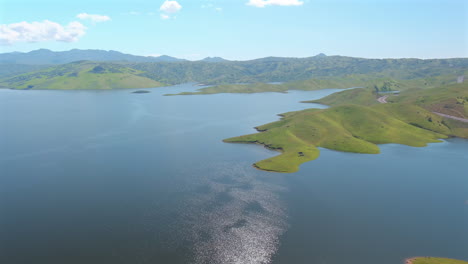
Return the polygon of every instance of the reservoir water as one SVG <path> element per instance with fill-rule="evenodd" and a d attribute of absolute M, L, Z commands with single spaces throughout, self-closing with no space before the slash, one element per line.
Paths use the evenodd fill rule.
<path fill-rule="evenodd" d="M 317 99 L 338 90 L 294 91 L 289 93 L 227 94 L 192 96 L 161 96 L 167 93 L 193 90 L 200 87 L 185 85 L 152 89 L 150 94 L 133 94 L 131 90 L 93 91 L 28 91 L 0 90 L 0 263 L 94 264 L 113 263 L 215 263 L 399 264 L 407 257 L 430 255 L 468 260 L 468 140 L 451 139 L 422 148 L 390 144 L 381 146 L 382 153 L 378 155 L 343 153 L 322 149 L 319 159 L 302 165 L 299 172 L 290 175 L 260 171 L 253 168 L 251 163 L 278 154 L 260 146 L 243 144 L 225 144 L 221 139 L 256 132 L 252 127 L 278 120 L 276 114 L 313 107 L 325 106 L 298 103 L 303 100 Z"/>

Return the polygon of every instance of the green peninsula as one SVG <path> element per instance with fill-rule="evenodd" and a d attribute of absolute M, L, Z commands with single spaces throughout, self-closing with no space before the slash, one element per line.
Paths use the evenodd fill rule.
<path fill-rule="evenodd" d="M 259 133 L 226 139 L 223 142 L 236 143 L 253 143 L 263 145 L 271 149 L 281 151 L 280 155 L 257 162 L 253 166 L 263 170 L 288 173 L 297 171 L 301 163 L 316 159 L 319 155 L 318 147 L 347 152 L 375 154 L 380 153 L 377 144 L 395 143 L 418 147 L 426 146 L 427 143 L 440 142 L 440 139 L 455 136 L 468 138 L 468 124 L 458 121 L 445 118 L 433 113 L 433 106 L 443 104 L 442 108 L 438 110 L 451 114 L 450 109 L 458 109 L 460 117 L 468 117 L 468 85 L 464 83 L 428 89 L 411 90 L 404 92 L 399 96 L 390 97 L 390 103 L 380 104 L 376 101 L 377 96 L 372 89 L 359 88 L 340 92 L 313 102 L 326 103 L 333 107 L 326 109 L 310 109 L 282 114 L 279 121 L 256 127 Z"/>
<path fill-rule="evenodd" d="M 446 258 L 426 257 L 414 257 L 416 258 L 411 258 L 406 260 L 406 264 L 468 264 L 468 262 L 466 261 L 451 259 Z"/>

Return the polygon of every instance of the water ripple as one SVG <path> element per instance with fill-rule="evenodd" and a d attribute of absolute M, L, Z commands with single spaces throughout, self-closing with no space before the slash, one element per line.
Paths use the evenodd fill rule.
<path fill-rule="evenodd" d="M 201 190 L 184 205 L 183 228 L 178 230 L 178 236 L 184 236 L 193 246 L 193 264 L 240 263 L 238 264 L 270 263 L 273 256 L 279 245 L 279 238 L 287 227 L 287 216 L 285 208 L 279 196 L 285 189 L 280 185 L 259 176 L 258 172 L 243 164 L 223 163 L 219 164 L 209 164 L 211 173 L 202 178 L 195 190 Z M 209 171 L 204 167 L 199 170 Z"/>

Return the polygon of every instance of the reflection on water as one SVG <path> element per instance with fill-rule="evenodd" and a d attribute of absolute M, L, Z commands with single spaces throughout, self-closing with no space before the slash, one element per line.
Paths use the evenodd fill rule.
<path fill-rule="evenodd" d="M 197 193 L 187 201 L 182 210 L 183 227 L 179 231 L 193 242 L 193 249 L 195 257 L 194 263 L 269 263 L 278 246 L 279 236 L 284 232 L 286 225 L 286 215 L 284 205 L 278 197 L 279 193 L 285 190 L 280 185 L 264 181 L 254 173 L 253 169 L 242 164 L 224 163 L 209 164 L 205 167 L 196 168 L 192 173 L 203 173 L 197 188 Z"/>

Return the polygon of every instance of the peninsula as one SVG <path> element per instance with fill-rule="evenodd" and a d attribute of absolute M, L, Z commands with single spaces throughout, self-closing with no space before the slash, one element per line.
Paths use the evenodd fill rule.
<path fill-rule="evenodd" d="M 468 262 L 466 261 L 451 259 L 446 258 L 426 257 L 413 257 L 415 258 L 410 258 L 405 260 L 405 264 L 468 264 Z"/>
<path fill-rule="evenodd" d="M 394 143 L 417 147 L 425 146 L 429 143 L 434 143 L 448 137 L 459 137 L 468 138 L 468 124 L 458 120 L 445 117 L 439 114 L 455 115 L 459 118 L 468 118 L 468 83 L 461 83 L 425 89 L 409 89 L 398 96 L 388 96 L 387 103 L 383 104 L 377 101 L 378 95 L 371 88 L 357 88 L 336 93 L 319 100 L 310 102 L 326 104 L 332 107 L 325 109 L 308 109 L 300 111 L 281 114 L 282 120 L 256 127 L 259 133 L 225 139 L 224 142 L 235 143 L 251 143 L 260 144 L 270 149 L 280 151 L 280 155 L 257 162 L 253 165 L 261 170 L 290 173 L 297 171 L 302 163 L 316 159 L 319 155 L 318 147 L 347 152 L 375 154 L 380 152 L 378 144 Z"/>

